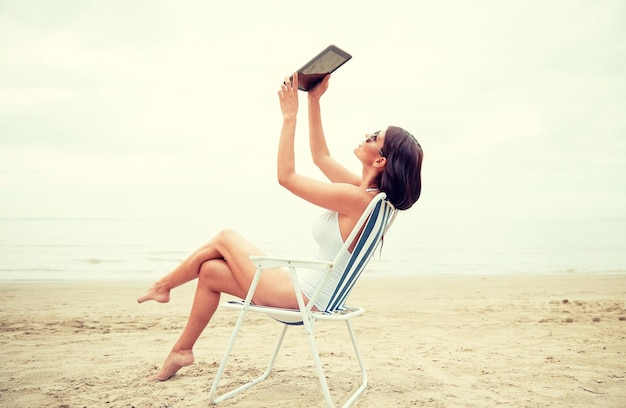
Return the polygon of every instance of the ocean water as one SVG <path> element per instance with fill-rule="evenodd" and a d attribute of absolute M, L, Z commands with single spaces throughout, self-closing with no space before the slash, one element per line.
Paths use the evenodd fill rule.
<path fill-rule="evenodd" d="M 402 218 L 402 213 L 386 238 L 381 254 L 377 253 L 366 272 L 371 275 L 412 276 L 439 274 L 475 274 L 484 275 L 522 273 L 603 273 L 626 274 L 626 220 L 575 221 L 493 221 L 449 222 Z M 223 227 L 218 221 L 186 218 L 155 218 L 117 219 L 0 219 L 0 280 L 153 280 L 172 269 L 190 253 Z M 294 220 L 277 225 L 271 220 L 245 218 L 235 223 L 241 232 L 267 253 L 279 256 L 290 256 L 309 259 L 314 247 L 310 232 L 311 220 Z"/>

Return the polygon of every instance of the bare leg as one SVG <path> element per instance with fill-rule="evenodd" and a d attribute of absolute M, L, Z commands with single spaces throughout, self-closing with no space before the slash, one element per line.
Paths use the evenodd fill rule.
<path fill-rule="evenodd" d="M 156 381 L 163 381 L 172 377 L 181 368 L 194 362 L 193 347 L 214 313 L 219 303 L 221 293 L 227 293 L 244 299 L 249 288 L 256 268 L 249 259 L 250 254 L 257 254 L 261 252 L 239 235 L 231 231 L 223 231 L 201 250 L 196 253 L 206 254 L 215 251 L 220 257 L 203 261 L 198 268 L 199 280 L 193 304 L 187 324 L 165 361 L 159 373 L 149 379 Z M 256 303 L 286 307 L 297 307 L 297 303 L 291 282 L 286 272 L 280 269 L 264 271 L 254 298 Z M 177 274 L 184 275 L 184 269 L 174 271 L 162 280 L 169 283 L 179 281 Z"/>
<path fill-rule="evenodd" d="M 190 365 L 194 362 L 193 346 L 207 325 L 216 310 L 222 291 L 216 291 L 216 283 L 220 283 L 220 289 L 240 295 L 243 293 L 234 279 L 226 262 L 222 260 L 212 260 L 204 263 L 201 268 L 194 300 L 187 324 L 165 361 L 159 373 L 149 378 L 153 381 L 163 381 L 172 377 L 180 368 Z"/>
<path fill-rule="evenodd" d="M 249 259 L 250 255 L 263 255 L 261 251 L 237 233 L 229 230 L 224 230 L 210 243 L 220 254 L 227 263 L 235 280 L 243 291 L 243 296 L 227 292 L 236 296 L 244 297 L 250 287 L 256 268 Z M 291 280 L 287 271 L 280 269 L 273 269 L 264 271 L 257 287 L 253 300 L 256 304 L 270 306 L 290 308 L 298 308 L 298 305 Z"/>
<path fill-rule="evenodd" d="M 170 299 L 170 290 L 185 283 L 197 278 L 203 263 L 208 260 L 222 258 L 221 256 L 209 242 L 194 252 L 184 261 L 172 271 L 154 283 L 145 294 L 137 299 L 138 304 L 150 300 L 154 300 L 160 303 L 167 303 Z"/>

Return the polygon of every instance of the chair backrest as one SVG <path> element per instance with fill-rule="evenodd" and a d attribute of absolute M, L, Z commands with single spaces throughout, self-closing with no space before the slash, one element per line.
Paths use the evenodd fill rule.
<path fill-rule="evenodd" d="M 342 309 L 347 298 L 359 277 L 374 254 L 376 249 L 382 242 L 383 237 L 395 219 L 398 210 L 386 199 L 386 193 L 379 193 L 372 200 L 348 237 L 338 254 L 336 259 L 344 257 L 354 243 L 354 247 L 344 270 L 325 311 L 332 312 Z"/>

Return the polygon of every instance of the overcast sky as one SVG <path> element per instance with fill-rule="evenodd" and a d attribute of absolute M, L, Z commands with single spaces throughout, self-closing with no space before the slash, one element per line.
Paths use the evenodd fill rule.
<path fill-rule="evenodd" d="M 553 218 L 626 219 L 626 3 L 622 1 L 220 1 L 0 1 L 0 217 L 133 217 L 139 215 L 188 215 L 217 209 L 239 211 L 250 206 L 271 207 L 279 202 L 287 208 L 299 208 L 294 199 L 276 185 L 275 156 L 281 118 L 276 92 L 284 77 L 332 42 L 354 56 L 332 76 L 330 89 L 323 99 L 324 126 L 332 154 L 357 172 L 360 167 L 352 152 L 366 133 L 394 124 L 412 131 L 424 148 L 422 199 L 411 213 L 434 219 L 474 218 L 533 219 Z M 317 177 L 307 153 L 306 97 L 302 93 L 298 126 L 298 169 Z"/>

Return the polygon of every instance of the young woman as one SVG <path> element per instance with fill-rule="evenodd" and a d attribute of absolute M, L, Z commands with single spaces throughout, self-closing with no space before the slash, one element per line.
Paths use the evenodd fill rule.
<path fill-rule="evenodd" d="M 420 197 L 422 150 L 415 138 L 404 129 L 393 127 L 367 135 L 365 140 L 354 151 L 362 166 L 361 175 L 353 174 L 330 156 L 322 128 L 320 109 L 320 99 L 328 87 L 330 75 L 308 93 L 309 134 L 312 159 L 331 182 L 322 182 L 299 174 L 295 172 L 294 140 L 299 100 L 297 74 L 293 74 L 293 83 L 287 78 L 278 93 L 283 120 L 279 143 L 277 173 L 279 183 L 294 194 L 329 211 L 317 222 L 315 237 L 320 247 L 317 254 L 332 260 L 372 198 L 382 190 L 398 210 L 409 209 Z M 192 254 L 175 269 L 153 284 L 145 294 L 137 299 L 140 303 L 150 300 L 164 303 L 170 300 L 170 290 L 192 280 L 198 279 L 196 293 L 187 323 L 160 370 L 151 380 L 162 381 L 170 378 L 181 368 L 194 363 L 193 346 L 217 309 L 222 292 L 245 299 L 256 269 L 249 259 L 250 255 L 263 255 L 263 252 L 234 231 L 224 230 Z M 287 270 L 276 269 L 263 272 L 253 300 L 254 304 L 288 308 L 299 308 Z M 311 270 L 304 274 L 301 285 L 306 300 L 315 291 L 322 272 Z M 317 308 L 324 308 L 324 297 L 320 296 Z"/>

